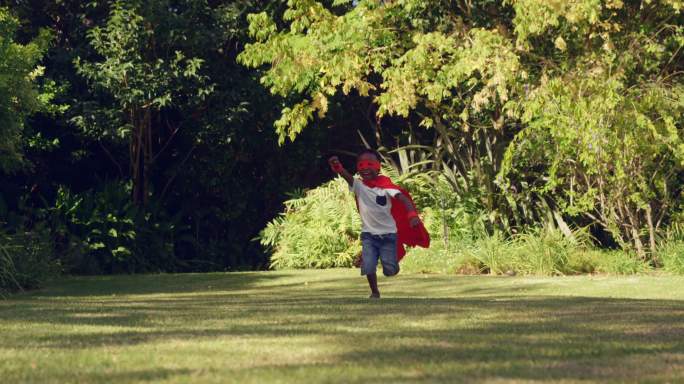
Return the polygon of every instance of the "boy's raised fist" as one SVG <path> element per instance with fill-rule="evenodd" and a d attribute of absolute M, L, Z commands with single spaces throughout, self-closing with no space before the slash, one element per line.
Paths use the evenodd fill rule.
<path fill-rule="evenodd" d="M 337 156 L 331 156 L 328 161 L 330 166 L 333 172 L 340 173 L 344 168 L 339 160 Z"/>

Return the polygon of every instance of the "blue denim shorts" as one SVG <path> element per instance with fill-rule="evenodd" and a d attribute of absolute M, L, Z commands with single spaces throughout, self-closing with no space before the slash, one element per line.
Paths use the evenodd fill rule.
<path fill-rule="evenodd" d="M 366 232 L 361 232 L 362 252 L 362 260 L 361 275 L 375 274 L 377 269 L 378 259 L 381 262 L 384 276 L 395 276 L 400 270 L 397 258 L 397 237 L 396 233 L 376 235 Z"/>

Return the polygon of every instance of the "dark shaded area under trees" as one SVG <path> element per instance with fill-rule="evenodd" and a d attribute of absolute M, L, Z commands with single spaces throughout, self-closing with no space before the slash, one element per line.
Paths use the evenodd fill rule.
<path fill-rule="evenodd" d="M 22 22 L 14 38 L 20 43 L 30 41 L 44 28 L 52 34 L 51 44 L 41 63 L 46 73 L 38 79 L 42 92 L 53 94 L 53 110 L 40 110 L 27 118 L 23 134 L 23 162 L 19 167 L 0 173 L 0 217 L 8 233 L 35 232 L 54 239 L 55 254 L 66 273 L 111 273 L 167 271 L 197 271 L 266 268 L 268 259 L 260 245 L 252 240 L 280 210 L 288 192 L 317 185 L 328 176 L 324 156 L 331 148 L 353 152 L 360 141 L 355 130 L 319 122 L 320 129 L 308 130 L 297 142 L 279 146 L 272 125 L 279 111 L 279 101 L 259 85 L 258 72 L 237 64 L 235 59 L 247 39 L 247 13 L 262 11 L 276 12 L 283 6 L 278 2 L 242 1 L 65 2 L 9 1 L 0 3 Z M 354 128 L 361 119 L 347 114 L 339 123 Z M 128 76 L 139 76 L 139 81 L 125 80 L 117 70 L 127 66 Z M 141 143 L 136 143 L 137 136 L 145 136 Z M 142 156 L 133 152 L 146 150 Z"/>

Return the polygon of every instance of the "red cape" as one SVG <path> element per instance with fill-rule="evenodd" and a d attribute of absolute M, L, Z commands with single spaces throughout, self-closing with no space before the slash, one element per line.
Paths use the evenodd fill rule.
<path fill-rule="evenodd" d="M 392 206 L 391 213 L 396 223 L 398 243 L 397 246 L 397 260 L 401 260 L 406 253 L 405 246 L 412 246 L 410 247 L 420 246 L 424 248 L 428 248 L 430 244 L 430 237 L 422 222 L 422 220 L 416 228 L 411 228 L 407 216 L 408 211 L 403 203 L 398 198 L 391 198 Z M 404 189 L 393 183 L 389 177 L 378 175 L 375 179 L 370 181 L 362 180 L 365 185 L 372 188 L 396 189 L 406 196 L 414 207 L 415 205 L 410 194 Z"/>

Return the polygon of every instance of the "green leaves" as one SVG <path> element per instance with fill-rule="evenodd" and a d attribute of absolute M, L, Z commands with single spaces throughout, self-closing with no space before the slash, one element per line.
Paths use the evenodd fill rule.
<path fill-rule="evenodd" d="M 519 61 L 510 43 L 497 32 L 483 29 L 474 29 L 461 39 L 439 33 L 434 33 L 414 36 L 413 41 L 415 46 L 398 59 L 393 62 L 393 66 L 383 72 L 385 81 L 382 85 L 384 92 L 378 96 L 379 114 L 396 114 L 404 117 L 421 105 L 433 106 L 434 112 L 439 115 L 441 111 L 441 106 L 450 109 L 449 113 L 457 113 L 461 121 L 468 122 L 471 112 L 474 115 L 498 102 L 503 103 L 508 102 L 511 87 L 522 73 L 519 67 Z M 453 111 L 454 100 L 465 107 L 462 111 Z M 425 125 L 430 127 L 432 119 L 428 116 Z"/>
<path fill-rule="evenodd" d="M 271 222 L 260 234 L 260 240 L 263 245 L 272 249 L 271 267 L 276 269 L 350 267 L 355 256 L 360 252 L 360 244 L 358 239 L 360 227 L 360 219 L 357 214 L 353 195 L 349 191 L 346 182 L 340 177 L 308 192 L 303 196 L 294 198 L 285 203 L 286 212 Z"/>
<path fill-rule="evenodd" d="M 279 143 L 283 145 L 285 137 L 287 137 L 293 141 L 296 137 L 308 124 L 311 119 L 316 108 L 309 102 L 305 101 L 297 104 L 292 108 L 287 107 L 283 109 L 281 117 L 275 123 L 276 131 L 279 137 Z"/>
<path fill-rule="evenodd" d="M 251 31 L 257 42 L 247 46 L 239 58 L 242 63 L 252 67 L 269 66 L 260 80 L 272 93 L 285 97 L 297 95 L 303 98 L 293 107 L 285 107 L 276 128 L 282 142 L 286 137 L 293 139 L 311 120 L 314 110 L 324 119 L 327 111 L 324 100 L 338 93 L 346 95 L 353 91 L 364 97 L 372 97 L 378 105 L 378 116 L 393 114 L 405 117 L 418 108 L 429 106 L 440 116 L 444 112 L 438 107 L 444 103 L 447 109 L 458 103 L 463 104 L 477 113 L 497 102 L 506 102 L 509 98 L 511 84 L 520 74 L 518 60 L 511 43 L 496 30 L 474 28 L 464 34 L 447 31 L 423 33 L 411 26 L 412 14 L 428 12 L 428 8 L 415 2 L 402 2 L 375 7 L 373 2 L 362 2 L 345 14 L 336 17 L 315 1 L 290 2 L 283 19 L 291 22 L 288 30 L 273 32 L 275 23 L 264 14 L 250 15 Z M 429 126 L 433 118 L 426 116 L 424 125 Z"/>
<path fill-rule="evenodd" d="M 627 238 L 639 249 L 643 228 L 649 225 L 654 233 L 654 217 L 664 217 L 672 206 L 676 206 L 679 174 L 684 171 L 680 149 L 684 141 L 684 134 L 679 127 L 684 109 L 680 101 L 683 86 L 649 82 L 626 87 L 624 78 L 599 71 L 587 77 L 588 70 L 578 70 L 561 78 L 550 79 L 531 92 L 524 104 L 522 120 L 527 126 L 508 149 L 505 172 L 515 167 L 521 172 L 530 167 L 544 167 L 546 180 L 543 190 L 545 194 L 557 196 L 558 203 L 565 212 L 574 216 L 586 214 L 602 225 L 626 246 Z"/>
<path fill-rule="evenodd" d="M 284 19 L 290 22 L 289 29 L 278 32 L 256 32 L 263 30 L 273 31 L 275 23 L 264 14 L 250 15 L 252 36 L 256 37 L 256 42 L 248 45 L 238 58 L 241 63 L 250 67 L 271 66 L 261 77 L 262 84 L 269 88 L 271 93 L 282 96 L 297 95 L 299 99 L 294 106 L 283 108 L 281 117 L 276 125 L 281 143 L 287 138 L 294 139 L 311 120 L 314 112 L 318 112 L 320 118 L 326 115 L 328 98 L 339 92 L 345 95 L 355 91 L 364 96 L 371 94 L 377 88 L 369 78 L 374 70 L 382 69 L 392 54 L 390 45 L 394 44 L 393 31 L 382 26 L 382 15 L 370 12 L 366 5 L 360 5 L 342 16 L 335 16 L 316 1 L 290 1 Z"/>
<path fill-rule="evenodd" d="M 44 108 L 50 100 L 42 99 L 36 81 L 42 74 L 44 68 L 37 65 L 48 48 L 51 38 L 50 33 L 46 30 L 41 30 L 38 36 L 28 44 L 20 44 L 15 41 L 15 34 L 19 25 L 19 20 L 12 16 L 7 8 L 0 7 L 0 171 L 8 171 L 15 170 L 22 164 L 21 141 L 25 118 L 32 113 Z"/>
<path fill-rule="evenodd" d="M 249 35 L 253 38 L 258 42 L 262 42 L 266 41 L 273 35 L 277 32 L 277 27 L 273 21 L 266 12 L 263 12 L 255 14 L 249 14 L 247 17 L 249 24 Z"/>
<path fill-rule="evenodd" d="M 68 248 L 64 258 L 71 272 L 82 273 L 111 273 L 173 270 L 177 262 L 173 253 L 174 241 L 177 228 L 176 224 L 169 219 L 137 207 L 130 200 L 130 187 L 116 183 L 104 185 L 101 190 L 84 192 L 77 194 L 63 188 L 59 188 L 56 202 L 49 212 L 56 233 Z"/>
<path fill-rule="evenodd" d="M 514 7 L 515 11 L 514 25 L 518 44 L 526 46 L 528 37 L 543 34 L 549 29 L 559 27 L 562 20 L 568 23 L 575 31 L 598 23 L 601 12 L 603 8 L 601 0 L 510 0 Z M 622 8 L 622 1 L 609 1 L 606 8 Z"/>
<path fill-rule="evenodd" d="M 651 244 L 661 222 L 666 221 L 681 189 L 676 183 L 682 172 L 682 58 L 684 35 L 681 1 L 654 1 L 634 4 L 617 0 L 516 0 L 470 4 L 401 0 L 389 2 L 363 1 L 337 14 L 318 1 L 290 1 L 283 17 L 284 27 L 274 31 L 276 23 L 263 15 L 253 16 L 254 31 L 260 26 L 267 30 L 241 54 L 242 64 L 263 68 L 262 83 L 285 101 L 276 129 L 282 140 L 293 139 L 315 119 L 326 119 L 330 99 L 342 96 L 366 98 L 375 107 L 376 117 L 399 116 L 407 127 L 417 120 L 422 128 L 435 131 L 424 144 L 431 146 L 435 167 L 459 180 L 452 185 L 460 195 L 479 191 L 481 204 L 490 214 L 490 222 L 512 233 L 514 227 L 546 221 L 556 210 L 602 225 L 623 246 L 632 243 L 641 255 L 646 232 Z"/>
<path fill-rule="evenodd" d="M 162 44 L 166 36 L 158 36 L 159 31 L 154 29 L 150 22 L 143 17 L 137 7 L 126 2 L 114 2 L 106 24 L 102 27 L 94 27 L 87 33 L 92 47 L 104 60 L 98 61 L 87 61 L 77 58 L 75 62 L 78 72 L 94 85 L 108 91 L 126 109 L 134 107 L 159 109 L 171 106 L 182 92 L 188 89 L 183 82 L 190 82 L 195 89 L 195 95 L 184 93 L 183 97 L 193 96 L 201 99 L 211 92 L 211 87 L 202 72 L 203 58 L 189 57 L 179 49 L 160 56 L 156 46 Z"/>

